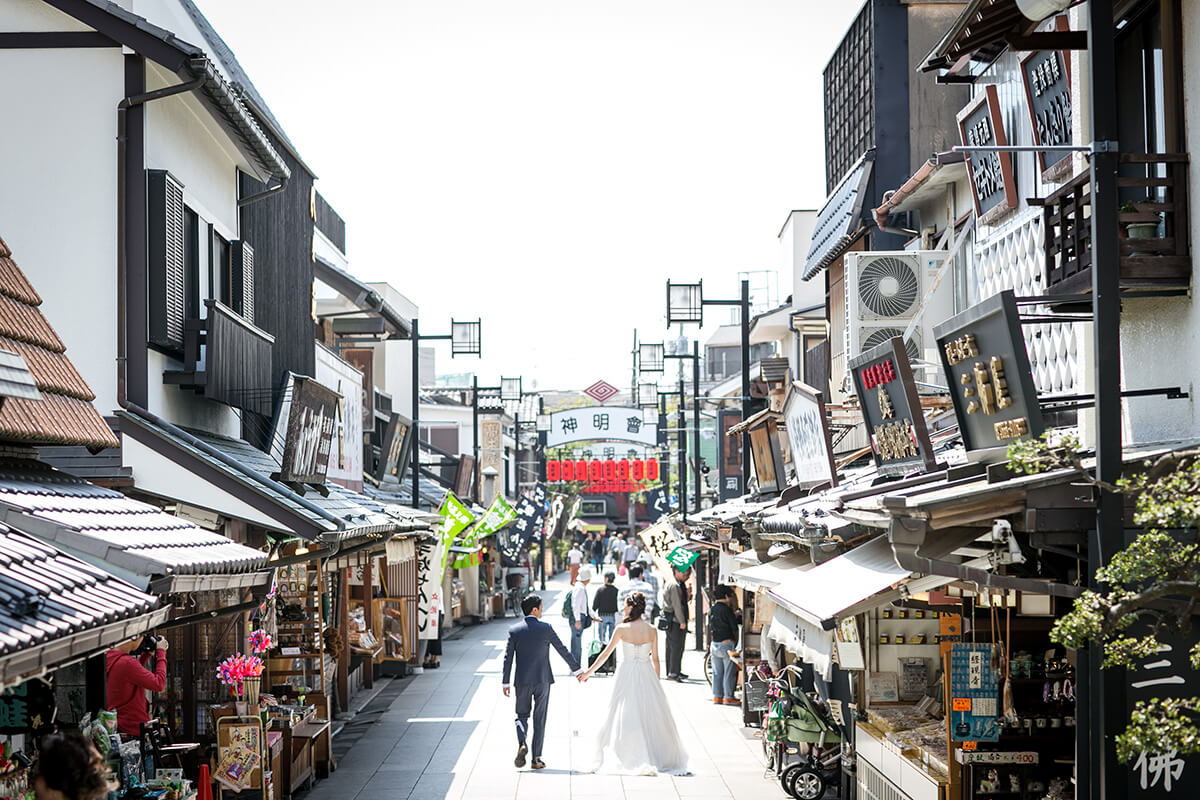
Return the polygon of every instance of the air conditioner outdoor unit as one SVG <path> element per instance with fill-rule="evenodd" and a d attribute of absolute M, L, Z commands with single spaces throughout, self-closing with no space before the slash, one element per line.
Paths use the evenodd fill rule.
<path fill-rule="evenodd" d="M 946 251 L 847 252 L 845 259 L 846 326 L 845 335 L 847 360 L 895 336 L 902 336 L 912 320 L 919 314 L 920 318 L 905 343 L 915 378 L 920 382 L 942 385 L 932 327 L 953 315 L 953 277 L 945 274 L 930 295 L 946 256 Z"/>

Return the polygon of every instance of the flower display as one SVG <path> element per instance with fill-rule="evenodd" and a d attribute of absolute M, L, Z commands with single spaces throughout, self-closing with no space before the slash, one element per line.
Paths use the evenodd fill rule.
<path fill-rule="evenodd" d="M 250 633 L 248 640 L 251 651 L 256 654 L 266 653 L 273 645 L 272 639 L 266 631 L 261 629 L 256 629 Z"/>
<path fill-rule="evenodd" d="M 218 665 L 216 672 L 218 679 L 229 688 L 233 696 L 240 698 L 243 693 L 243 682 L 247 678 L 260 676 L 264 666 L 262 660 L 256 656 L 249 656 L 239 653 L 228 657 Z"/>

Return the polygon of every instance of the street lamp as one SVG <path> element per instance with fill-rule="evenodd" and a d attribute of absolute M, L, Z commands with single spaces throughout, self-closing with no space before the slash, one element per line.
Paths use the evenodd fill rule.
<path fill-rule="evenodd" d="M 703 297 L 702 281 L 694 283 L 673 283 L 667 280 L 667 326 L 678 323 L 703 325 L 703 308 L 708 305 L 721 306 L 740 306 L 741 338 L 741 404 L 743 421 L 746 417 L 750 396 L 749 358 L 750 354 L 749 335 L 750 323 L 749 280 L 741 280 L 741 295 L 739 300 L 708 300 Z M 750 450 L 749 433 L 742 432 L 742 446 L 743 492 L 749 483 L 750 471 Z"/>
<path fill-rule="evenodd" d="M 657 383 L 650 382 L 639 383 L 637 390 L 639 407 L 644 408 L 656 409 L 659 404 L 658 396 L 659 396 Z"/>
<path fill-rule="evenodd" d="M 658 396 L 660 403 L 660 419 L 666 419 L 666 398 L 673 396 L 679 398 L 679 412 L 676 429 L 679 452 L 678 470 L 679 474 L 679 504 L 683 523 L 687 522 L 687 479 L 686 472 L 687 446 L 684 417 L 685 413 L 684 407 L 685 397 L 683 379 L 681 375 L 678 391 L 658 391 Z M 668 497 L 670 493 L 670 482 L 668 473 L 667 487 Z M 660 430 L 665 430 L 665 426 L 660 425 Z"/>
<path fill-rule="evenodd" d="M 451 319 L 451 334 L 427 335 L 420 335 L 418 319 L 414 318 L 411 325 L 412 355 L 412 426 L 417 439 L 412 451 L 412 508 L 419 508 L 420 446 L 419 408 L 420 376 L 420 360 L 419 345 L 421 341 L 444 340 L 451 340 L 451 356 L 472 355 L 479 356 L 481 352 L 481 320 L 462 322 Z M 478 460 L 476 451 L 476 468 L 478 468 Z"/>
<path fill-rule="evenodd" d="M 513 378 L 505 378 L 501 377 L 501 399 L 504 401 L 513 401 L 520 402 L 524 396 L 523 389 L 523 380 L 521 377 Z"/>
<path fill-rule="evenodd" d="M 663 342 L 657 343 L 641 343 L 638 350 L 639 360 L 639 372 L 644 373 L 663 373 L 665 368 L 664 357 L 665 347 Z"/>

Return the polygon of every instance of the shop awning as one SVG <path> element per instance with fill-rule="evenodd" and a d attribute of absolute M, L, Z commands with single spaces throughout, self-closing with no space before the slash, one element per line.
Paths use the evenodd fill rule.
<path fill-rule="evenodd" d="M 8 688 L 42 671 L 75 662 L 161 624 L 169 616 L 170 606 L 159 607 L 158 598 L 140 591 L 133 586 L 38 539 L 0 524 L 0 689 Z"/>
<path fill-rule="evenodd" d="M 910 577 L 911 573 L 896 564 L 887 536 L 881 536 L 802 574 L 792 576 L 769 591 L 769 595 L 776 603 L 810 622 L 828 630 L 834 626 L 838 618 L 854 608 L 859 603 Z"/>
<path fill-rule="evenodd" d="M 776 606 L 772 620 L 766 631 L 769 640 L 779 643 L 799 659 L 813 666 L 814 670 L 826 681 L 832 680 L 832 673 L 834 642 L 834 633 L 818 626 L 780 606 Z"/>
<path fill-rule="evenodd" d="M 802 276 L 802 280 L 808 280 L 821 271 L 858 237 L 864 228 L 863 211 L 872 174 L 874 152 L 860 159 L 847 173 L 829 196 L 818 215 Z"/>
<path fill-rule="evenodd" d="M 66 474 L 34 460 L 11 460 L 0 463 L 0 520 L 13 529 L 26 533 L 99 567 L 138 587 L 160 593 L 222 589 L 263 585 L 269 580 L 266 553 L 235 542 L 150 505 Z"/>
<path fill-rule="evenodd" d="M 749 590 L 758 591 L 774 587 L 794 576 L 811 569 L 815 566 L 806 554 L 791 553 L 768 562 L 740 569 L 732 573 L 730 577 L 735 584 Z"/>

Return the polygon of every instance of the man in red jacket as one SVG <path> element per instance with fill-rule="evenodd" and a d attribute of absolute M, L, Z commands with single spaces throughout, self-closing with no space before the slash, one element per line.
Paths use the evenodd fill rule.
<path fill-rule="evenodd" d="M 155 672 L 151 672 L 143 665 L 151 658 L 147 653 L 139 657 L 132 654 L 144 638 L 140 635 L 111 649 L 106 654 L 107 694 L 108 708 L 116 710 L 118 732 L 132 736 L 139 736 L 141 723 L 149 721 L 148 705 L 144 690 L 161 693 L 166 683 L 166 654 L 169 642 L 163 637 L 156 637 L 157 653 Z"/>

